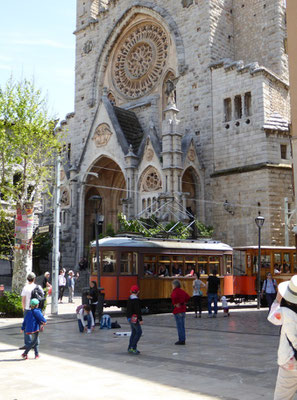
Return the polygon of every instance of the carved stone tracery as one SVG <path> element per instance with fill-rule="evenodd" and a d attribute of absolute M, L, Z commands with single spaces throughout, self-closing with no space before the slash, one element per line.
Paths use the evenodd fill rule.
<path fill-rule="evenodd" d="M 115 52 L 113 63 L 113 70 L 112 72 L 114 85 L 118 91 L 126 97 L 131 98 L 139 98 L 152 90 L 159 80 L 162 73 L 168 57 L 168 49 L 169 43 L 167 34 L 161 26 L 153 22 L 143 22 L 132 28 L 123 38 L 120 42 Z"/>
<path fill-rule="evenodd" d="M 142 190 L 148 192 L 155 191 L 162 188 L 162 183 L 159 174 L 155 168 L 150 168 L 145 174 L 142 181 Z"/>

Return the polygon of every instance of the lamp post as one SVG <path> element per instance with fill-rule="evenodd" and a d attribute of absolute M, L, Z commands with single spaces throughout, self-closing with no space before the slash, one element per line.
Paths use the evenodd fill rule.
<path fill-rule="evenodd" d="M 97 270 L 98 288 L 100 291 L 101 287 L 101 280 L 100 267 L 99 246 L 99 241 L 98 237 L 99 233 L 98 228 L 99 224 L 103 224 L 104 216 L 98 214 L 98 212 L 101 207 L 102 201 L 102 197 L 98 195 L 94 195 L 89 198 L 89 200 L 94 202 L 95 204 L 95 230 L 96 250 L 96 256 Z"/>
<path fill-rule="evenodd" d="M 259 216 L 255 218 L 255 221 L 258 228 L 258 262 L 257 281 L 257 308 L 260 309 L 261 297 L 261 228 L 263 227 L 265 220 L 265 218 L 259 215 Z"/>

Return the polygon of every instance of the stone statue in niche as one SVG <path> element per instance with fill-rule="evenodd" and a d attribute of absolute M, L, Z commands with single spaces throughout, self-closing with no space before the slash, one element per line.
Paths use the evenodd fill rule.
<path fill-rule="evenodd" d="M 167 103 L 170 104 L 175 104 L 176 102 L 176 84 L 178 80 L 178 78 L 174 79 L 168 79 L 165 83 L 165 93 L 168 99 Z"/>
<path fill-rule="evenodd" d="M 70 195 L 68 190 L 67 189 L 63 189 L 65 190 L 62 190 L 61 201 L 61 206 L 64 207 L 65 207 L 70 205 Z"/>
<path fill-rule="evenodd" d="M 188 7 L 193 4 L 193 0 L 182 0 L 182 6 L 185 7 L 183 8 Z"/>

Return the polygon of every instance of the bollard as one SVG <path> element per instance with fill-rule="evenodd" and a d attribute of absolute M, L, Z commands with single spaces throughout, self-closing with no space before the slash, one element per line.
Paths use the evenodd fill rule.
<path fill-rule="evenodd" d="M 0 297 L 4 295 L 4 285 L 2 284 L 0 284 Z"/>

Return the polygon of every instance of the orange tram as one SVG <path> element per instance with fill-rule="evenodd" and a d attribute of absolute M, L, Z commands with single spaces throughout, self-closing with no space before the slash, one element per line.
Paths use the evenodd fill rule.
<path fill-rule="evenodd" d="M 130 287 L 135 284 L 139 284 L 142 304 L 152 310 L 159 310 L 164 305 L 169 303 L 172 289 L 172 283 L 173 279 L 179 279 L 183 288 L 191 297 L 193 292 L 193 272 L 199 272 L 201 281 L 206 282 L 209 275 L 215 268 L 221 281 L 221 293 L 227 295 L 233 295 L 233 249 L 228 245 L 214 240 L 178 240 L 136 237 L 115 237 L 113 238 L 105 238 L 99 241 L 100 279 L 105 297 L 104 304 L 109 305 L 125 306 L 129 294 Z M 94 240 L 91 244 L 91 280 L 97 281 L 96 244 Z M 205 288 L 202 288 L 203 295 L 206 295 Z"/>
<path fill-rule="evenodd" d="M 104 304 L 108 305 L 125 306 L 131 285 L 138 284 L 140 288 L 140 297 L 144 306 L 156 311 L 168 306 L 172 289 L 172 282 L 175 278 L 180 280 L 183 288 L 191 297 L 193 292 L 193 272 L 199 272 L 201 280 L 206 283 L 209 274 L 215 269 L 221 282 L 221 294 L 233 301 L 256 299 L 256 284 L 258 256 L 258 246 L 237 247 L 233 249 L 228 245 L 217 241 L 209 240 L 180 240 L 134 237 L 110 237 L 99 240 L 99 253 L 101 286 L 105 297 Z M 264 281 L 267 273 L 271 272 L 277 283 L 288 279 L 297 272 L 296 247 L 284 247 L 262 246 L 261 251 L 261 280 Z M 91 244 L 91 275 L 90 280 L 97 281 L 96 244 L 94 240 Z M 236 259 L 237 266 L 233 267 L 233 258 Z M 206 288 L 201 288 L 204 296 L 206 296 Z"/>
<path fill-rule="evenodd" d="M 297 273 L 296 247 L 261 246 L 261 269 L 260 273 L 262 283 L 266 278 L 267 273 L 270 272 L 278 284 L 285 280 L 289 280 L 291 276 Z M 239 266 L 236 272 L 240 272 L 243 276 L 235 276 L 233 289 L 237 296 L 248 297 L 256 296 L 256 290 L 255 290 L 258 267 L 258 246 L 248 246 L 244 247 L 234 247 L 233 250 L 234 258 Z"/>

